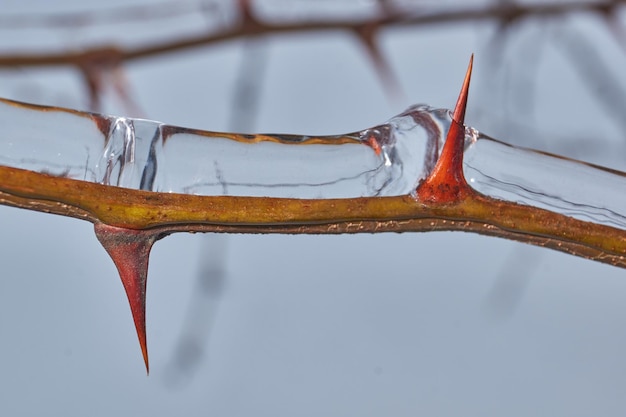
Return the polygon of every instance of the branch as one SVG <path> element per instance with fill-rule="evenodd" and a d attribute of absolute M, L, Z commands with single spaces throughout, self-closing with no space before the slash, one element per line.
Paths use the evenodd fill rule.
<path fill-rule="evenodd" d="M 624 173 L 537 152 L 512 147 L 485 137 L 463 125 L 472 65 L 471 61 L 454 113 L 422 107 L 413 107 L 385 124 L 345 135 L 316 137 L 289 135 L 247 135 L 198 131 L 146 121 L 112 117 L 53 107 L 38 106 L 4 100 L 0 115 L 3 131 L 0 140 L 21 145 L 0 158 L 0 204 L 79 218 L 94 223 L 97 237 L 115 262 L 128 296 L 147 368 L 148 359 L 145 329 L 145 289 L 150 248 L 155 241 L 175 232 L 274 233 L 305 234 L 460 231 L 496 236 L 549 248 L 620 267 L 626 268 L 626 217 L 619 213 L 621 200 L 610 202 L 626 180 Z M 502 148 L 525 165 L 522 174 L 539 178 L 538 183 L 514 182 L 515 164 L 508 160 L 492 161 Z M 576 186 L 590 180 L 600 191 L 601 200 L 580 195 Z M 403 140 L 425 148 L 423 160 L 416 159 Z M 315 154 L 321 148 L 339 153 L 343 166 L 328 161 L 327 153 Z M 226 141 L 230 144 L 220 152 L 205 152 L 206 148 Z M 550 173 L 558 179 L 558 190 L 537 188 L 550 183 Z M 46 160 L 46 147 L 42 143 L 54 144 L 55 149 Z M 266 171 L 282 173 L 282 178 L 262 177 Z M 572 181 L 577 192 L 567 195 L 567 180 Z M 270 144 L 271 159 L 262 154 L 264 144 Z M 225 172 L 228 160 L 235 160 L 235 170 Z M 505 171 L 502 179 L 492 167 L 495 163 Z M 214 155 L 213 166 L 198 155 Z M 302 161 L 311 159 L 315 169 L 309 171 Z M 56 158 L 75 153 L 79 155 L 70 161 Z M 290 156 L 301 156 L 295 171 Z M 163 167 L 162 154 L 167 154 L 170 167 Z M 244 191 L 228 196 L 229 187 Z M 193 172 L 191 184 L 185 174 L 189 168 Z M 84 146 L 89 153 L 71 152 Z M 280 163 L 286 163 L 290 170 L 282 172 Z M 168 182 L 177 184 L 166 190 L 161 190 Z M 515 194 L 511 199 L 504 198 L 512 189 Z M 365 189 L 352 189 L 365 181 Z M 465 178 L 472 174 L 472 188 Z M 338 183 L 352 186 L 338 190 Z M 247 155 L 245 171 L 241 155 Z M 254 162 L 264 164 L 255 171 Z M 551 172 L 538 171 L 547 165 Z M 199 168 L 205 176 L 198 179 Z M 62 137 L 53 137 L 61 129 Z M 43 155 L 41 161 L 32 155 Z"/>
<path fill-rule="evenodd" d="M 117 46 L 95 47 L 86 47 L 84 51 L 76 52 L 14 54 L 1 54 L 0 59 L 0 67 L 32 67 L 67 66 L 82 67 L 85 62 L 106 57 L 109 61 L 126 62 L 208 46 L 218 43 L 241 38 L 279 34 L 289 34 L 339 30 L 367 34 L 374 28 L 415 27 L 436 24 L 467 23 L 489 20 L 503 22 L 507 25 L 515 21 L 531 18 L 550 18 L 578 12 L 593 12 L 612 16 L 626 0 L 614 0 L 594 1 L 593 0 L 531 4 L 499 3 L 478 7 L 469 7 L 429 12 L 388 12 L 391 8 L 386 6 L 384 15 L 358 20 L 316 20 L 281 23 L 262 22 L 246 7 L 241 7 L 240 13 L 242 17 L 240 24 L 211 33 L 198 35 L 172 41 L 165 41 L 133 48 Z M 363 43 L 369 43 L 366 38 Z"/>

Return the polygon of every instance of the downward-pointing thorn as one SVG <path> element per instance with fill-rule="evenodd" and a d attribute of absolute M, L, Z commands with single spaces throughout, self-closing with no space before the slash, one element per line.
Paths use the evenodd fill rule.
<path fill-rule="evenodd" d="M 149 374 L 149 367 L 146 336 L 146 323 L 145 319 L 146 299 L 146 285 L 149 256 L 152 245 L 160 236 L 153 231 L 128 229 L 97 223 L 95 227 L 96 236 L 113 260 L 117 268 L 129 301 L 130 307 L 139 341 L 147 372 Z"/>
<path fill-rule="evenodd" d="M 459 201 L 473 190 L 468 186 L 463 173 L 463 157 L 465 133 L 464 121 L 473 62 L 473 54 L 472 54 L 459 97 L 452 115 L 452 121 L 442 151 L 436 164 L 428 177 L 418 186 L 416 193 L 419 200 L 424 202 L 445 203 L 451 203 Z"/>

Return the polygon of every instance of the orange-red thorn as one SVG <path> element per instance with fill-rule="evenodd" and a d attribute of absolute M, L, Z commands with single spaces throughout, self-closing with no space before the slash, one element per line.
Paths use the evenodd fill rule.
<path fill-rule="evenodd" d="M 374 136 L 370 136 L 365 142 L 368 146 L 372 148 L 377 156 L 380 156 L 382 149 L 380 145 Z"/>
<path fill-rule="evenodd" d="M 453 113 L 451 125 L 438 161 L 428 177 L 418 186 L 416 193 L 419 200 L 424 202 L 445 203 L 451 203 L 459 201 L 472 191 L 465 179 L 463 172 L 463 157 L 465 133 L 464 121 L 473 62 L 473 54 L 472 54 L 460 94 Z"/>
<path fill-rule="evenodd" d="M 149 373 L 149 367 L 146 336 L 145 310 L 146 306 L 146 285 L 149 256 L 152 245 L 159 237 L 157 233 L 147 230 L 137 230 L 121 228 L 99 223 L 95 225 L 96 236 L 113 260 L 117 268 L 128 298 L 141 349 L 145 364 L 147 373 Z"/>

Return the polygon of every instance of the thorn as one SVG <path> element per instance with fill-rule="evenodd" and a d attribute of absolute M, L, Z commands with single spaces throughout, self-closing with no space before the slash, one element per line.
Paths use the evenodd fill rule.
<path fill-rule="evenodd" d="M 406 98 L 398 80 L 388 62 L 382 53 L 378 45 L 376 36 L 379 28 L 378 24 L 371 24 L 355 28 L 355 32 L 358 38 L 364 46 L 374 66 L 376 73 L 382 82 L 388 97 L 392 102 L 405 102 Z"/>
<path fill-rule="evenodd" d="M 136 230 L 123 228 L 97 223 L 95 227 L 96 236 L 113 260 L 117 268 L 129 301 L 130 307 L 148 375 L 149 367 L 146 336 L 145 311 L 146 307 L 146 285 L 149 256 L 152 245 L 160 237 L 158 233 L 148 230 Z"/>
<path fill-rule="evenodd" d="M 372 148 L 376 155 L 376 156 L 380 156 L 382 149 L 380 145 L 374 135 L 370 135 L 366 141 L 364 143 L 368 146 Z"/>
<path fill-rule="evenodd" d="M 76 64 L 77 68 L 81 70 L 89 98 L 89 102 L 90 110 L 96 112 L 100 111 L 104 89 L 105 79 L 107 72 L 121 65 L 123 53 L 119 49 L 112 47 L 106 47 L 84 52 L 78 56 Z"/>
<path fill-rule="evenodd" d="M 145 114 L 129 92 L 130 88 L 130 84 L 122 67 L 118 65 L 111 69 L 110 75 L 113 87 L 116 93 L 120 99 L 128 115 L 137 118 L 146 118 Z"/>
<path fill-rule="evenodd" d="M 89 99 L 89 110 L 93 112 L 98 112 L 100 109 L 101 98 L 102 88 L 102 84 L 101 75 L 96 71 L 88 69 L 83 69 L 82 72 L 85 85 Z"/>
<path fill-rule="evenodd" d="M 465 133 L 464 121 L 473 62 L 473 54 L 472 54 L 465 77 L 452 117 L 452 122 L 444 145 L 438 160 L 429 177 L 420 184 L 416 191 L 418 200 L 439 203 L 451 203 L 459 201 L 472 191 L 465 180 L 463 172 L 463 157 Z"/>
<path fill-rule="evenodd" d="M 467 104 L 468 95 L 471 77 L 473 66 L 473 55 L 472 53 L 469 63 L 464 80 L 461 91 L 457 100 L 453 114 L 453 119 L 457 122 L 462 125 L 464 122 L 465 115 Z M 450 134 L 448 134 L 448 141 Z"/>
<path fill-rule="evenodd" d="M 251 0 L 238 0 L 239 14 L 240 12 L 242 30 L 249 34 L 253 34 L 263 30 L 264 26 L 257 18 L 252 6 Z"/>

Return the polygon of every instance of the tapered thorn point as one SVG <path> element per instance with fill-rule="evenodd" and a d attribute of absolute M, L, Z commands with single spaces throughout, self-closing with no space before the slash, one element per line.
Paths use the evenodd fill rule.
<path fill-rule="evenodd" d="M 472 54 L 462 87 L 453 113 L 449 130 L 442 150 L 438 160 L 428 177 L 417 187 L 416 194 L 419 201 L 434 203 L 452 203 L 460 201 L 473 191 L 467 184 L 463 172 L 463 157 L 465 134 L 464 122 L 473 62 L 473 54 Z"/>
<path fill-rule="evenodd" d="M 465 123 L 464 122 L 470 83 L 473 66 L 473 60 L 474 56 L 472 53 L 469 63 L 464 80 L 453 114 L 453 120 L 461 124 Z"/>
<path fill-rule="evenodd" d="M 128 229 L 97 223 L 95 227 L 96 236 L 113 260 L 117 268 L 128 299 L 147 373 L 149 373 L 149 366 L 146 335 L 146 322 L 145 318 L 146 302 L 146 287 L 149 256 L 152 245 L 160 236 L 153 231 Z"/>

